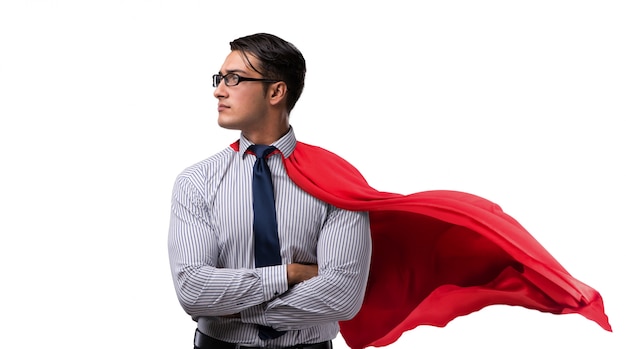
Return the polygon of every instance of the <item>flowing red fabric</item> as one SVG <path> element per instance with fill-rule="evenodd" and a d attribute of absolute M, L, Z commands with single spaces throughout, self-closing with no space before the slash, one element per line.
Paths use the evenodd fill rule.
<path fill-rule="evenodd" d="M 351 349 L 362 349 L 369 346 L 379 347 L 393 343 L 406 331 L 421 325 L 444 326 L 454 318 L 472 313 L 490 305 L 501 304 L 519 306 L 556 314 L 578 313 L 595 322 L 607 331 L 611 331 L 601 296 L 596 290 L 574 278 L 517 221 L 502 211 L 498 205 L 483 198 L 463 192 L 441 190 L 420 192 L 409 195 L 381 192 L 370 187 L 357 169 L 338 156 L 322 148 L 298 142 L 294 152 L 284 162 L 289 177 L 301 188 L 315 197 L 343 209 L 369 211 L 373 247 L 369 278 L 364 302 L 358 314 L 352 320 L 340 322 L 341 334 Z M 231 145 L 238 150 L 238 142 Z"/>

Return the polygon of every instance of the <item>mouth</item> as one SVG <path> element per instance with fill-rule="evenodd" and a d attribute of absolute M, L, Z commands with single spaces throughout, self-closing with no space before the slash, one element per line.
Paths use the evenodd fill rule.
<path fill-rule="evenodd" d="M 217 107 L 218 112 L 221 112 L 229 108 L 229 107 L 223 104 L 218 104 L 218 109 Z"/>

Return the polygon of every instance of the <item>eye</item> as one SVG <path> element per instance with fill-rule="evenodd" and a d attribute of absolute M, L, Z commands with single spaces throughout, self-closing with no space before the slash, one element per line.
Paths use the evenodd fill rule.
<path fill-rule="evenodd" d="M 232 73 L 228 73 L 223 77 L 226 83 L 226 85 L 231 86 L 237 85 L 239 80 L 239 76 L 236 74 Z"/>

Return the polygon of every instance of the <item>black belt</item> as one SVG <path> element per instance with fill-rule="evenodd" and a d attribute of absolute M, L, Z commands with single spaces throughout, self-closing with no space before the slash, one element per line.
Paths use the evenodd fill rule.
<path fill-rule="evenodd" d="M 200 349 L 269 349 L 264 347 L 250 346 L 226 342 L 213 338 L 204 334 L 197 329 L 195 333 L 194 344 L 195 348 Z M 302 344 L 286 347 L 280 349 L 332 349 L 332 341 L 326 341 L 321 343 L 311 344 Z"/>

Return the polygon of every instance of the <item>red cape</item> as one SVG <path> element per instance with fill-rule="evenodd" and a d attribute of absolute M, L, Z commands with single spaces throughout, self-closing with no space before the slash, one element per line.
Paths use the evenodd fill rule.
<path fill-rule="evenodd" d="M 358 170 L 337 155 L 321 148 L 298 142 L 294 152 L 284 162 L 289 177 L 301 188 L 316 198 L 343 209 L 369 211 L 373 248 L 369 279 L 364 302 L 358 314 L 352 320 L 340 322 L 341 334 L 351 349 L 360 349 L 370 346 L 384 346 L 394 342 L 406 331 L 421 325 L 444 326 L 456 317 L 469 314 L 490 305 L 501 304 L 519 306 L 556 314 L 578 313 L 595 322 L 607 331 L 611 331 L 601 296 L 596 290 L 574 278 L 516 220 L 504 213 L 498 205 L 478 196 L 456 191 L 435 190 L 405 195 L 377 191 L 369 186 Z M 238 150 L 238 142 L 232 147 Z"/>

